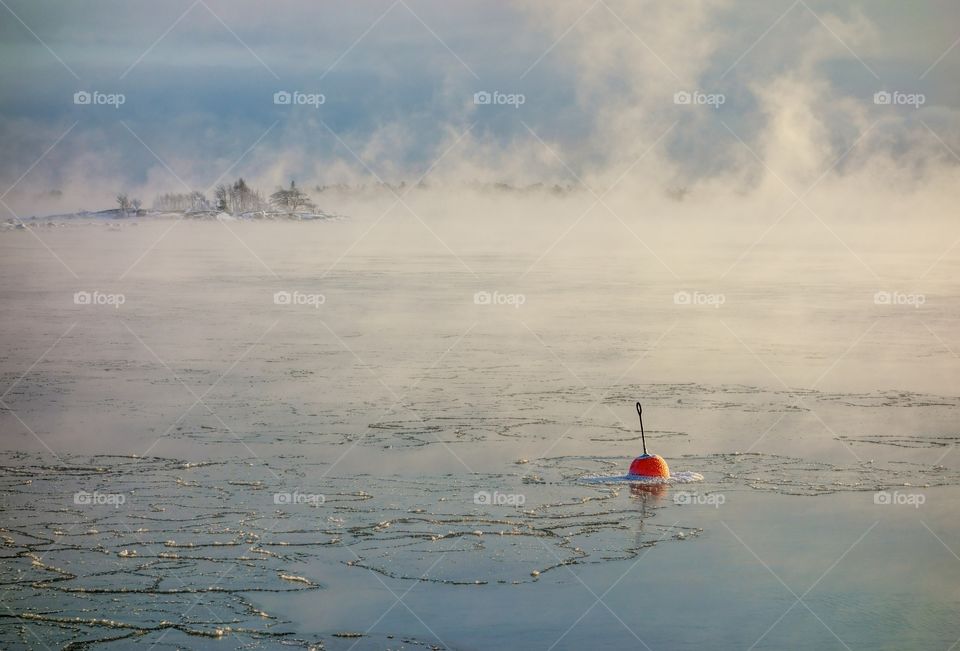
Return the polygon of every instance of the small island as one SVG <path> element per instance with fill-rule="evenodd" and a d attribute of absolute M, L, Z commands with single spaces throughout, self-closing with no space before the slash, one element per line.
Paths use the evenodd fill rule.
<path fill-rule="evenodd" d="M 81 210 L 76 212 L 9 220 L 1 225 L 2 230 L 22 229 L 31 224 L 55 226 L 69 222 L 83 222 L 107 220 L 116 221 L 144 218 L 166 218 L 217 221 L 259 220 L 272 221 L 320 221 L 342 219 L 341 215 L 318 208 L 308 195 L 292 179 L 288 187 L 279 187 L 267 197 L 259 190 L 251 186 L 242 178 L 238 178 L 234 183 L 217 185 L 209 199 L 204 192 L 164 193 L 156 196 L 150 208 L 144 207 L 141 199 L 130 196 L 128 192 L 121 192 L 116 195 L 116 207 L 95 211 Z"/>

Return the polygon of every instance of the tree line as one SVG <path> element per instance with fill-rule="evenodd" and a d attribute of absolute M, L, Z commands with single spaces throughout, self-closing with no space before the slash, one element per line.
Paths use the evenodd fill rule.
<path fill-rule="evenodd" d="M 155 210 L 176 211 L 217 211 L 233 214 L 276 209 L 288 212 L 295 212 L 301 209 L 313 210 L 317 208 L 292 179 L 288 188 L 280 187 L 266 199 L 259 190 L 252 187 L 241 177 L 231 184 L 220 184 L 214 190 L 212 199 L 208 199 L 203 192 L 195 191 L 188 193 L 165 193 L 157 196 L 153 206 Z"/>

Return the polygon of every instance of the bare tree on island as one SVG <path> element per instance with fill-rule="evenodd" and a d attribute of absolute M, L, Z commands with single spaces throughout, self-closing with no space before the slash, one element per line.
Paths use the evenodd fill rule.
<path fill-rule="evenodd" d="M 207 211 L 211 209 L 210 203 L 202 192 L 198 191 L 193 191 L 189 193 L 167 193 L 159 195 L 154 201 L 153 207 L 159 210 L 188 212 L 186 211 Z"/>
<path fill-rule="evenodd" d="M 215 208 L 221 212 L 228 212 L 229 208 L 228 189 L 222 183 L 216 187 L 214 192 Z"/>
<path fill-rule="evenodd" d="M 246 183 L 242 177 L 229 186 L 221 184 L 215 189 L 214 196 L 216 208 L 222 212 L 234 214 L 263 209 L 265 202 L 261 194 Z"/>
<path fill-rule="evenodd" d="M 141 200 L 137 198 L 130 199 L 127 193 L 118 193 L 116 196 L 116 200 L 119 210 L 121 216 L 126 217 L 132 212 L 135 214 L 139 214 L 142 204 Z"/>
<path fill-rule="evenodd" d="M 308 196 L 295 185 L 295 181 L 291 180 L 289 188 L 279 188 L 270 197 L 271 203 L 289 213 L 294 213 L 299 208 L 304 208 L 313 209 L 314 207 Z"/>

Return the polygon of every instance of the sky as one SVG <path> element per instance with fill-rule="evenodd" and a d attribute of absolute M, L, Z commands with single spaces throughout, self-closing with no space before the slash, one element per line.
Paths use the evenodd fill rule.
<path fill-rule="evenodd" d="M 301 185 L 417 181 L 438 185 L 479 182 L 560 183 L 603 189 L 626 179 L 634 187 L 730 188 L 748 192 L 773 178 L 803 188 L 821 177 L 868 173 L 884 185 L 954 181 L 960 152 L 960 4 L 944 0 L 909 3 L 889 0 L 664 1 L 574 0 L 511 3 L 417 0 L 342 2 L 211 0 L 50 2 L 46 0 L 1 0 L 0 5 L 0 196 L 11 213 L 105 208 L 119 190 L 150 200 L 159 192 L 205 190 L 240 175 L 267 189 L 295 177 Z M 291 93 L 291 104 L 276 103 L 277 93 Z"/>

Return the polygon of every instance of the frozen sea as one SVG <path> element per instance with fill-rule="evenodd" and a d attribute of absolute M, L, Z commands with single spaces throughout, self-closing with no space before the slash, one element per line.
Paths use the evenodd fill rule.
<path fill-rule="evenodd" d="M 136 225 L 73 224 L 0 232 L 0 483 L 2 552 L 0 644 L 4 649 L 802 649 L 949 649 L 960 639 L 960 337 L 957 257 L 948 255 L 920 279 L 939 251 L 847 250 L 825 233 L 808 246 L 789 231 L 819 228 L 798 222 L 754 246 L 757 230 L 736 233 L 720 248 L 673 239 L 682 230 L 643 232 L 643 243 L 626 230 L 577 248 L 580 234 L 517 229 L 529 247 L 500 243 L 490 231 L 462 232 L 442 222 L 386 219 L 370 214 L 328 223 L 208 223 L 142 220 Z M 703 474 L 701 482 L 655 486 L 614 481 L 641 450 L 634 401 L 642 401 L 648 446 L 678 471 Z"/>

